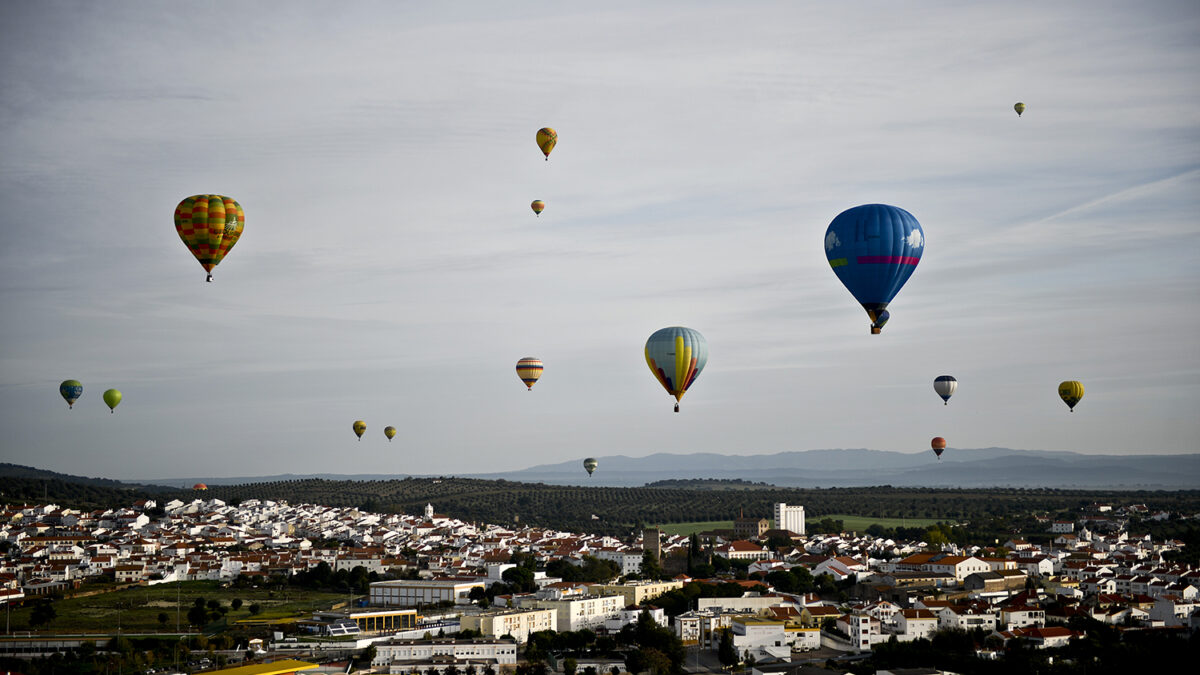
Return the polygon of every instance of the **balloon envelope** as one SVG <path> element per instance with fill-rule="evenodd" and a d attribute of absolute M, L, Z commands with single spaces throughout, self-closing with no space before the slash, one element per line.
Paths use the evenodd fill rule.
<path fill-rule="evenodd" d="M 361 420 L 358 420 L 354 422 L 352 427 L 354 432 L 360 441 L 366 430 L 366 426 L 365 422 Z"/>
<path fill-rule="evenodd" d="M 211 281 L 213 268 L 219 264 L 240 238 L 244 227 L 245 217 L 243 209 L 234 199 L 220 195 L 196 195 L 183 199 L 175 210 L 174 220 L 176 229 L 181 239 L 204 269 L 209 273 L 207 280 Z"/>
<path fill-rule="evenodd" d="M 540 359 L 533 357 L 526 357 L 519 360 L 516 365 L 516 371 L 519 377 L 526 385 L 527 389 L 531 390 L 532 386 L 537 382 L 543 372 L 544 366 Z"/>
<path fill-rule="evenodd" d="M 936 393 L 948 404 L 948 400 L 954 393 L 957 387 L 957 380 L 953 376 L 945 375 L 936 377 L 933 385 Z"/>
<path fill-rule="evenodd" d="M 83 394 L 83 386 L 78 380 L 65 380 L 60 385 L 59 391 L 61 396 L 68 402 L 69 408 L 73 408 L 73 403 Z"/>
<path fill-rule="evenodd" d="M 686 327 L 676 326 L 661 329 L 652 334 L 645 345 L 645 356 L 648 366 L 665 390 L 679 401 L 693 383 L 705 366 L 708 358 L 708 347 L 705 338 L 697 331 Z"/>
<path fill-rule="evenodd" d="M 193 485 L 193 489 L 196 490 L 206 490 L 209 488 L 203 483 L 198 483 Z"/>
<path fill-rule="evenodd" d="M 545 203 L 541 200 L 534 200 L 531 204 L 532 209 L 538 216 L 543 211 L 545 207 Z"/>
<path fill-rule="evenodd" d="M 116 389 L 108 389 L 103 394 L 103 400 L 110 408 L 110 412 L 115 412 L 115 408 L 122 401 L 122 393 Z"/>
<path fill-rule="evenodd" d="M 920 223 L 908 212 L 897 207 L 880 204 L 868 204 L 849 209 L 836 216 L 824 234 L 827 259 L 838 278 L 867 312 L 872 321 L 872 333 L 879 333 L 888 316 L 888 305 L 914 272 L 923 254 L 925 239 Z"/>
<path fill-rule="evenodd" d="M 1020 117 L 1026 109 L 1026 105 L 1022 102 L 1018 102 L 1014 105 L 1014 109 L 1018 115 Z"/>
<path fill-rule="evenodd" d="M 597 459 L 588 457 L 583 461 L 583 465 L 590 477 L 598 465 Z"/>
<path fill-rule="evenodd" d="M 387 437 L 389 441 L 393 439 L 396 434 L 396 430 L 394 426 L 388 426 L 384 428 L 384 433 L 386 437 Z"/>
<path fill-rule="evenodd" d="M 1061 399 L 1068 405 L 1071 412 L 1073 412 L 1073 408 L 1078 404 L 1084 395 L 1084 387 L 1080 381 L 1062 381 L 1058 387 L 1058 392 Z"/>
<path fill-rule="evenodd" d="M 537 131 L 536 136 L 536 142 L 548 161 L 548 156 L 556 145 L 557 139 L 557 133 L 553 128 L 545 127 Z"/>

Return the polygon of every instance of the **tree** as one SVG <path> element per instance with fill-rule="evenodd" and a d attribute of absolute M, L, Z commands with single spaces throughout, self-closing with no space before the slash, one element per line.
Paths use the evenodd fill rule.
<path fill-rule="evenodd" d="M 577 668 L 577 660 L 572 657 L 566 657 L 563 662 L 563 671 L 564 675 L 575 675 Z"/>
<path fill-rule="evenodd" d="M 31 626 L 40 626 L 48 624 L 58 616 L 51 600 L 45 600 L 35 605 L 31 614 L 29 621 Z"/>
<path fill-rule="evenodd" d="M 240 610 L 244 602 L 240 599 L 235 599 L 231 601 L 231 606 L 234 611 Z"/>
<path fill-rule="evenodd" d="M 644 551 L 642 560 L 641 571 L 642 578 L 652 580 L 659 580 L 663 575 L 663 570 L 658 559 L 652 551 Z"/>
<path fill-rule="evenodd" d="M 520 592 L 531 592 L 536 590 L 536 586 L 533 570 L 523 566 L 518 566 L 504 571 L 501 578 Z"/>
<path fill-rule="evenodd" d="M 721 636 L 718 651 L 718 659 L 723 666 L 730 667 L 734 666 L 738 661 L 738 655 L 733 643 L 733 639 L 731 631 L 727 628 L 721 630 Z"/>
<path fill-rule="evenodd" d="M 208 613 L 204 606 L 195 605 L 187 611 L 187 619 L 190 625 L 202 627 L 207 623 Z"/>
<path fill-rule="evenodd" d="M 157 620 L 160 626 L 164 628 L 169 620 L 169 616 L 164 612 L 160 612 L 157 616 Z"/>
<path fill-rule="evenodd" d="M 252 603 L 249 608 L 250 615 L 258 615 L 261 611 L 261 606 L 257 603 Z"/>

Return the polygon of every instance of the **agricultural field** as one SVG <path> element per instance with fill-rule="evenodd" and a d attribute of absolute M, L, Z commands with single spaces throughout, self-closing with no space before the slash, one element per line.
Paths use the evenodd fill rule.
<path fill-rule="evenodd" d="M 225 611 L 224 617 L 207 628 L 219 629 L 243 619 L 270 619 L 307 618 L 312 612 L 346 604 L 350 599 L 347 594 L 294 589 L 273 590 L 265 588 L 224 588 L 217 581 L 197 581 L 136 587 L 83 597 L 65 598 L 52 601 L 55 618 L 37 630 L 53 633 L 115 633 L 119 628 L 122 633 L 176 633 L 177 615 L 180 632 L 191 632 L 196 630 L 188 625 L 187 615 L 197 598 L 203 598 L 206 604 L 215 600 Z M 31 630 L 30 619 L 35 602 L 27 602 L 25 606 L 11 610 L 11 629 L 15 631 Z M 257 606 L 259 613 L 252 615 L 251 606 Z M 240 600 L 238 609 L 232 609 L 235 600 Z"/>
<path fill-rule="evenodd" d="M 826 519 L 843 521 L 845 531 L 865 532 L 867 528 L 873 524 L 878 524 L 886 528 L 907 527 L 928 527 L 937 523 L 939 519 L 923 518 L 895 518 L 858 516 L 842 514 L 830 514 L 832 515 L 809 516 L 806 521 L 810 525 L 815 522 Z M 693 533 L 717 529 L 732 529 L 735 521 L 708 521 L 685 523 L 672 523 L 657 525 L 658 528 L 669 534 L 676 535 L 689 535 Z"/>

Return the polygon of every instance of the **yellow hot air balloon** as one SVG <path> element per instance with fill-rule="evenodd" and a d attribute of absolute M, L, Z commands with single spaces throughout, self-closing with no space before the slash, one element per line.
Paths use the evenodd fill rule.
<path fill-rule="evenodd" d="M 527 386 L 527 390 L 531 391 L 532 387 L 542 375 L 544 369 L 544 365 L 542 361 L 535 357 L 524 357 L 517 362 L 516 367 L 516 371 L 519 377 L 522 381 Z"/>
<path fill-rule="evenodd" d="M 190 196 L 181 201 L 174 214 L 175 227 L 181 239 L 208 274 L 206 280 L 212 282 L 212 269 L 219 264 L 240 238 L 244 228 L 245 218 L 244 211 L 235 199 L 221 195 L 210 194 Z"/>
<path fill-rule="evenodd" d="M 1026 105 L 1022 102 L 1018 102 L 1014 105 L 1014 109 L 1018 115 L 1020 117 L 1026 109 Z"/>
<path fill-rule="evenodd" d="M 361 437 L 362 437 L 366 430 L 366 424 L 363 420 L 358 420 L 353 423 L 353 431 L 361 442 Z"/>
<path fill-rule="evenodd" d="M 1062 381 L 1058 387 L 1058 392 L 1061 399 L 1068 405 L 1071 412 L 1073 412 L 1073 408 L 1078 404 L 1084 395 L 1084 387 L 1080 381 Z"/>
<path fill-rule="evenodd" d="M 531 204 L 532 210 L 539 216 L 544 209 L 545 205 L 544 201 L 540 200 L 534 200 Z"/>
<path fill-rule="evenodd" d="M 392 426 L 388 426 L 384 428 L 384 433 L 390 442 L 396 434 L 396 429 Z"/>
<path fill-rule="evenodd" d="M 547 161 L 549 155 L 555 146 L 557 141 L 557 133 L 553 128 L 545 127 L 537 131 L 536 136 L 536 141 L 538 146 L 544 154 Z"/>

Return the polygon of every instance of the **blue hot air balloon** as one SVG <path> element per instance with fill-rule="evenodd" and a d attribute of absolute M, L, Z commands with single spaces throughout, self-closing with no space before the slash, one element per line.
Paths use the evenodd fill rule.
<path fill-rule="evenodd" d="M 915 270 L 924 250 L 925 238 L 920 224 L 909 212 L 897 207 L 880 204 L 869 204 L 848 209 L 837 216 L 828 227 L 825 237 L 827 259 L 840 280 L 867 312 L 872 321 L 871 333 L 878 334 L 889 317 L 888 305 Z"/>

